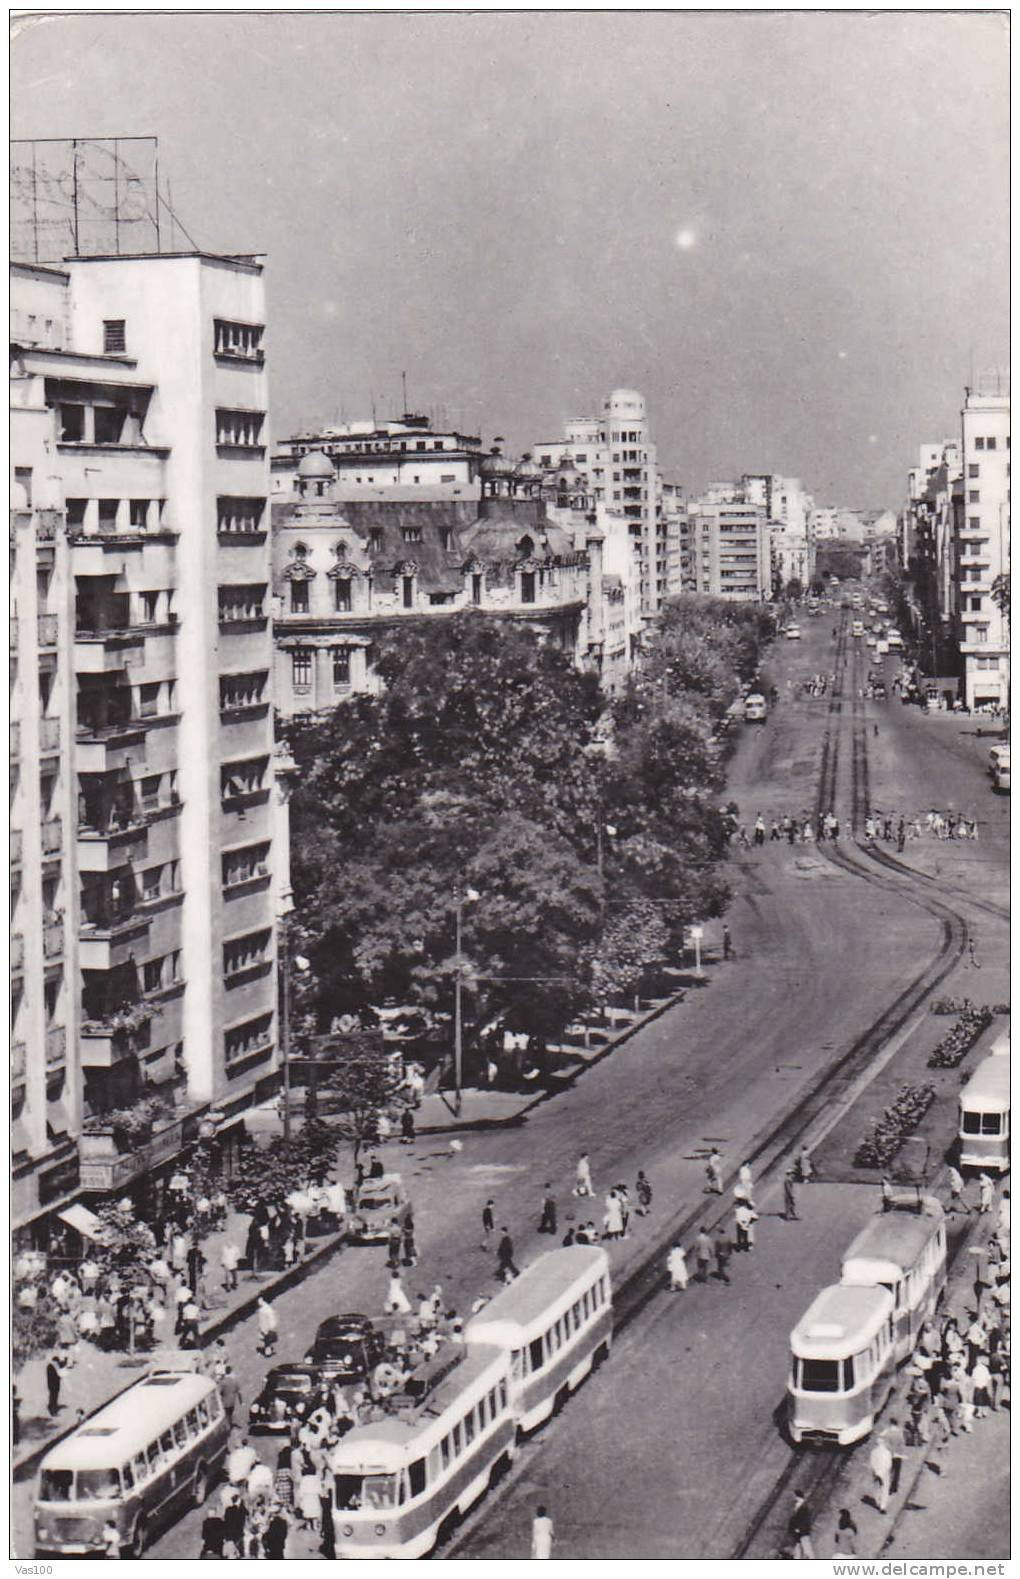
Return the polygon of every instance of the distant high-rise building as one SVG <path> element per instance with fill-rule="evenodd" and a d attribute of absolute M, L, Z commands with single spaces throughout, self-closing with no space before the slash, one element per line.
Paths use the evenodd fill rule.
<path fill-rule="evenodd" d="M 657 615 L 665 599 L 681 591 L 681 529 L 676 510 L 663 510 L 662 491 L 644 398 L 638 391 L 617 388 L 604 399 L 601 416 L 576 418 L 566 424 L 563 438 L 533 445 L 534 460 L 542 471 L 551 474 L 565 457 L 584 477 L 588 493 L 614 515 L 624 517 L 639 555 L 641 608 L 646 617 Z"/>
<path fill-rule="evenodd" d="M 954 569 L 965 702 L 969 706 L 1008 706 L 1010 679 L 1008 588 L 1010 564 L 1010 397 L 1007 379 L 990 379 L 967 391 L 961 415 L 962 457 L 961 504 Z"/>
<path fill-rule="evenodd" d="M 691 552 L 697 591 L 740 601 L 767 600 L 772 590 L 771 534 L 767 509 L 763 503 L 752 501 L 743 483 L 714 485 L 701 496 L 688 502 Z"/>

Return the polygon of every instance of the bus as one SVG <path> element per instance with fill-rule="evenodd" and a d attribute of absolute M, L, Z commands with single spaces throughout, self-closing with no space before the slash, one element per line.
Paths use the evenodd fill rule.
<path fill-rule="evenodd" d="M 334 1526 L 337 1558 L 420 1558 L 432 1550 L 443 1527 L 465 1513 L 495 1479 L 508 1469 L 515 1453 L 516 1421 L 510 1395 L 509 1361 L 506 1353 L 492 1347 L 453 1343 L 404 1381 L 404 1389 L 379 1406 L 380 1419 L 352 1428 L 330 1453 L 329 1470 L 334 1479 Z"/>
<path fill-rule="evenodd" d="M 1010 1166 L 1010 1058 L 1007 1050 L 994 1052 L 983 1060 L 961 1091 L 959 1101 L 959 1162 L 961 1167 L 976 1168 L 1004 1173 Z"/>
<path fill-rule="evenodd" d="M 122 1549 L 133 1557 L 141 1557 L 150 1533 L 189 1505 L 200 1505 L 221 1469 L 227 1447 L 229 1428 L 215 1380 L 194 1371 L 154 1371 L 86 1420 L 47 1453 L 41 1463 L 35 1502 L 35 1556 L 97 1555 L 103 1551 L 102 1529 L 111 1518 L 120 1530 Z"/>
<path fill-rule="evenodd" d="M 933 1313 L 945 1287 L 947 1269 L 945 1220 L 941 1205 L 933 1196 L 919 1196 L 916 1203 L 901 1203 L 875 1217 L 854 1239 L 843 1256 L 840 1281 L 845 1285 L 885 1288 L 894 1297 L 895 1361 L 900 1365 L 914 1350 L 922 1325 Z"/>
<path fill-rule="evenodd" d="M 791 1367 L 788 1385 L 787 1425 L 794 1443 L 829 1441 L 845 1446 L 867 1436 L 892 1390 L 895 1367 L 894 1300 L 888 1289 L 838 1285 L 822 1289 L 791 1333 Z"/>
<path fill-rule="evenodd" d="M 512 1398 L 520 1430 L 529 1433 L 549 1417 L 596 1366 L 609 1355 L 612 1339 L 612 1294 L 608 1254 L 598 1246 L 572 1246 L 546 1252 L 469 1321 L 464 1335 L 468 1344 L 495 1345 L 509 1357 Z"/>

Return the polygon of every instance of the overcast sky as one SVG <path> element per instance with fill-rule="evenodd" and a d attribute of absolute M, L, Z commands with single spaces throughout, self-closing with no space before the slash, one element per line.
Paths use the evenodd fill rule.
<path fill-rule="evenodd" d="M 22 27 L 11 52 L 14 137 L 158 133 L 162 174 L 187 230 L 204 249 L 267 253 L 273 433 L 281 437 L 297 425 L 399 411 L 402 368 L 412 409 L 435 409 L 521 451 L 588 411 L 616 384 L 643 390 L 664 467 L 693 489 L 749 469 L 800 475 L 821 502 L 896 507 L 919 442 L 956 433 L 963 386 L 975 370 L 1007 363 L 1008 28 L 1002 15 L 493 14 L 468 15 L 63 15 Z"/>

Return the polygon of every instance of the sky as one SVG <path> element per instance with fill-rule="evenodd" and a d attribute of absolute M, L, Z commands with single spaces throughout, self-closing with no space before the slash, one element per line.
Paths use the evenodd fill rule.
<path fill-rule="evenodd" d="M 751 470 L 799 476 L 819 501 L 874 509 L 900 506 L 919 443 L 957 435 L 963 388 L 977 372 L 1008 364 L 1008 24 L 1003 14 L 699 13 L 253 13 L 36 16 L 17 29 L 10 58 L 14 138 L 158 134 L 161 182 L 189 234 L 203 250 L 266 253 L 273 437 L 345 419 L 399 414 L 403 370 L 410 403 L 519 452 L 558 435 L 569 418 L 598 412 L 604 394 L 621 384 L 644 392 L 662 467 L 691 490 Z"/>

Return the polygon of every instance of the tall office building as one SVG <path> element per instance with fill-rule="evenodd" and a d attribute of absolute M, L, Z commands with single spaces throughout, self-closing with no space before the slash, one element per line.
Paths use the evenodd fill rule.
<path fill-rule="evenodd" d="M 771 594 L 772 578 L 770 526 L 765 504 L 751 500 L 743 484 L 724 484 L 711 487 L 703 496 L 689 501 L 688 510 L 690 522 L 690 560 L 697 591 L 740 601 L 766 600 Z"/>
<path fill-rule="evenodd" d="M 680 518 L 675 511 L 663 511 L 662 491 L 644 398 L 637 390 L 615 389 L 604 400 L 600 418 L 582 417 L 566 423 L 563 438 L 533 445 L 534 461 L 545 474 L 552 473 L 565 457 L 585 479 L 586 490 L 595 501 L 626 520 L 639 556 L 641 609 L 645 616 L 657 615 L 665 599 L 680 592 L 682 582 Z"/>
<path fill-rule="evenodd" d="M 275 771 L 272 710 L 263 270 L 257 259 L 189 254 L 73 258 L 62 269 L 12 264 L 13 723 L 18 756 L 12 823 L 15 870 L 13 929 L 22 970 L 13 987 L 15 1221 L 27 1225 L 81 1191 L 98 1196 L 153 1181 L 203 1122 L 229 1142 L 232 1120 L 276 1079 L 276 915 L 289 889 L 285 805 Z M 133 1152 L 118 1150 L 104 1115 L 145 1095 L 163 1100 L 151 1140 Z"/>

